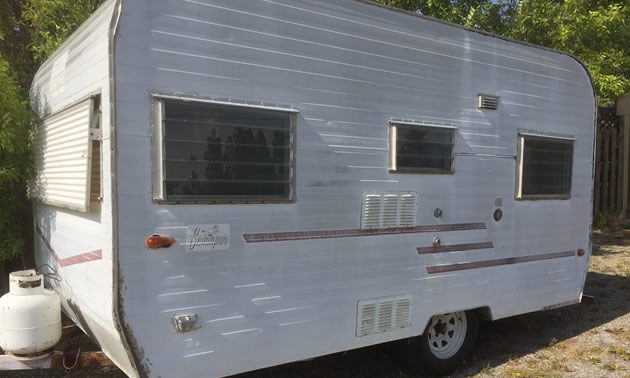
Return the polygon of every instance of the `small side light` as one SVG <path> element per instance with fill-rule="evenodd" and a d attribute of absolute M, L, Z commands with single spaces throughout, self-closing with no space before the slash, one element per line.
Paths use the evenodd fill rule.
<path fill-rule="evenodd" d="M 145 241 L 145 245 L 149 248 L 163 248 L 170 247 L 174 242 L 175 244 L 175 239 L 169 236 L 162 235 L 158 234 L 153 234 L 147 237 Z"/>
<path fill-rule="evenodd" d="M 577 255 L 580 256 L 580 257 L 585 255 L 585 250 L 581 249 L 580 248 L 577 252 Z"/>

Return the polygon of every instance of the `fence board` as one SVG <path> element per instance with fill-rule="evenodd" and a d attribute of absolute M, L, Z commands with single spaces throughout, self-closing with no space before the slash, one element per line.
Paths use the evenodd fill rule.
<path fill-rule="evenodd" d="M 618 162 L 617 167 L 617 209 L 623 209 L 623 184 L 624 158 L 624 141 L 625 139 L 623 129 L 623 124 L 620 122 L 617 128 L 617 142 L 619 146 L 619 152 L 617 155 Z"/>
<path fill-rule="evenodd" d="M 596 142 L 595 167 L 594 197 L 594 212 L 596 213 L 600 212 L 601 204 L 601 200 L 602 166 L 602 149 L 600 145 L 600 141 L 602 140 L 602 132 L 600 127 L 596 127 Z"/>
<path fill-rule="evenodd" d="M 603 168 L 602 166 L 603 173 L 603 177 L 601 189 L 602 191 L 602 210 L 607 211 L 610 209 L 609 204 L 610 172 L 610 129 L 605 127 L 602 131 L 603 137 Z"/>
<path fill-rule="evenodd" d="M 594 208 L 593 210 L 595 214 L 609 212 L 618 215 L 622 208 L 623 184 L 623 159 L 624 149 L 627 148 L 623 143 L 623 129 L 619 118 L 616 114 L 615 107 L 609 108 L 598 108 L 598 115 L 596 137 L 596 153 L 595 157 Z"/>

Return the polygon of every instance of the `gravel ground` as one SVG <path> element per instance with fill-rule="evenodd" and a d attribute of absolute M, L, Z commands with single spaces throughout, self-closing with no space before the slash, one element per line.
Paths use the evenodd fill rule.
<path fill-rule="evenodd" d="M 575 305 L 550 311 L 532 313 L 493 322 L 482 322 L 475 354 L 452 376 L 461 377 L 630 377 L 630 230 L 619 228 L 612 231 L 596 231 L 593 236 L 593 254 L 586 283 L 585 293 L 595 296 L 595 303 Z M 400 343 L 391 343 L 289 364 L 239 375 L 238 378 L 349 377 L 422 377 L 410 368 L 399 356 Z M 99 368 L 72 372 L 68 375 L 63 371 L 52 371 L 9 373 L 0 371 L 0 376 L 19 377 L 125 377 L 117 368 Z M 83 345 L 83 351 L 94 347 L 86 337 L 75 334 L 64 338 L 65 345 Z"/>

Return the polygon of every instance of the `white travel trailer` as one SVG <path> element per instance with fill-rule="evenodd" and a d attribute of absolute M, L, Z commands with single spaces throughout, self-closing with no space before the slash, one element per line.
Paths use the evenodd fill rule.
<path fill-rule="evenodd" d="M 38 182 L 33 186 L 37 263 L 54 265 L 62 281 L 48 282 L 62 298 L 62 307 L 129 376 L 222 376 L 414 336 L 411 346 L 431 372 L 451 372 L 474 344 L 479 316 L 491 320 L 580 302 L 591 249 L 595 98 L 588 70 L 572 56 L 366 2 L 349 0 L 109 0 L 59 48 L 37 72 L 31 91 L 43 118 L 37 138 Z"/>

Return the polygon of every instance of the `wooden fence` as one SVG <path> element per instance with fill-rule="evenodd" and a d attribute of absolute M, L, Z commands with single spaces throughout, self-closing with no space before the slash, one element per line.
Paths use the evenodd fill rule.
<path fill-rule="evenodd" d="M 596 135 L 595 183 L 594 214 L 603 213 L 611 213 L 617 215 L 622 211 L 623 199 L 623 182 L 624 140 L 622 124 L 620 118 L 616 114 L 616 106 L 604 108 L 598 108 L 598 115 Z"/>

